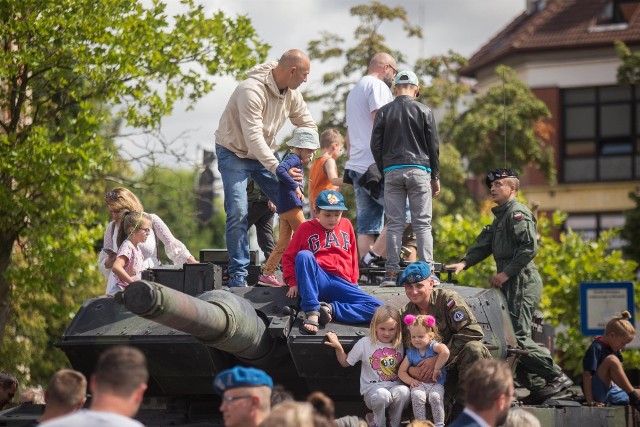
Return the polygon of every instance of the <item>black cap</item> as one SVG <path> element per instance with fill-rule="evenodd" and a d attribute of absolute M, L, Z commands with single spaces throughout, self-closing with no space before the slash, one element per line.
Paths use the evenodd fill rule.
<path fill-rule="evenodd" d="M 503 168 L 498 168 L 489 172 L 485 180 L 486 185 L 490 188 L 492 183 L 497 180 L 504 178 L 519 178 L 517 173 L 511 169 Z"/>

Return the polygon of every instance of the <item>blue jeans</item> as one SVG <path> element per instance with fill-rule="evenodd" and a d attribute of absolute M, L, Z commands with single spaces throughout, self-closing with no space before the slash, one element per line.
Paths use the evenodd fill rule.
<path fill-rule="evenodd" d="M 278 188 L 278 181 L 275 175 L 268 171 L 259 161 L 250 159 L 243 159 L 220 145 L 216 144 L 216 152 L 218 160 L 218 169 L 222 178 L 224 194 L 224 208 L 227 216 L 226 221 L 226 241 L 229 259 L 229 277 L 240 276 L 246 277 L 248 273 L 246 269 L 249 263 L 248 215 L 247 185 L 249 176 L 257 183 L 270 200 L 277 200 Z"/>
<path fill-rule="evenodd" d="M 375 235 L 380 234 L 384 224 L 384 199 L 382 193 L 379 199 L 373 198 L 367 189 L 359 185 L 358 182 L 363 174 L 350 170 L 350 176 L 353 182 L 357 213 L 356 230 L 357 235 Z"/>
<path fill-rule="evenodd" d="M 299 294 L 301 300 L 300 305 L 301 311 L 318 311 L 320 307 L 320 301 L 330 303 L 332 307 L 334 320 L 348 324 L 369 322 L 379 306 L 384 305 L 381 301 L 361 290 L 357 284 L 352 284 L 347 280 L 341 277 L 324 271 L 319 265 L 313 253 L 308 250 L 301 250 L 295 257 L 295 271 Z"/>
<path fill-rule="evenodd" d="M 413 167 L 391 170 L 385 174 L 385 182 L 384 193 L 387 218 L 387 238 L 386 242 L 387 254 L 386 271 L 396 273 L 400 272 L 400 250 L 402 242 L 402 237 L 405 227 L 405 214 L 404 203 L 408 198 L 411 215 L 411 222 L 417 241 L 418 259 L 433 264 L 433 244 L 431 220 L 432 216 L 432 194 L 430 173 L 419 168 Z"/>

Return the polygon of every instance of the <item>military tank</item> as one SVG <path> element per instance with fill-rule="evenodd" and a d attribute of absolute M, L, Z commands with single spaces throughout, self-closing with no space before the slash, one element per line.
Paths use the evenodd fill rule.
<path fill-rule="evenodd" d="M 311 391 L 323 391 L 334 399 L 338 413 L 363 415 L 366 411 L 359 392 L 359 366 L 344 369 L 338 363 L 333 349 L 324 344 L 324 332 L 335 331 L 347 352 L 362 337 L 368 335 L 369 324 L 349 325 L 332 322 L 321 328 L 317 335 L 306 335 L 299 332 L 305 315 L 299 311 L 297 300 L 286 297 L 286 289 L 265 287 L 227 288 L 222 286 L 218 276 L 209 287 L 201 276 L 186 273 L 182 281 L 167 280 L 165 284 L 147 280 L 135 282 L 115 298 L 101 297 L 85 301 L 64 333 L 60 345 L 74 368 L 89 376 L 101 352 L 111 346 L 121 344 L 136 346 L 146 354 L 150 375 L 149 386 L 137 418 L 147 426 L 201 426 L 222 425 L 219 411 L 220 399 L 212 390 L 212 380 L 218 372 L 239 364 L 263 369 L 299 399 L 304 399 Z M 494 357 L 506 360 L 513 366 L 519 354 L 503 295 L 497 290 L 457 286 L 448 278 L 440 286 L 453 288 L 467 301 L 484 332 L 484 342 Z M 387 304 L 400 308 L 408 301 L 402 288 L 384 288 L 366 285 L 361 288 Z M 37 418 L 37 412 L 26 404 L 0 415 L 0 425 L 20 425 L 27 419 Z M 555 418 L 558 411 L 551 408 L 551 412 L 542 413 L 547 421 L 544 425 L 569 425 Z M 155 274 L 156 279 L 163 281 L 164 274 Z M 617 422 L 598 425 L 623 425 Z"/>

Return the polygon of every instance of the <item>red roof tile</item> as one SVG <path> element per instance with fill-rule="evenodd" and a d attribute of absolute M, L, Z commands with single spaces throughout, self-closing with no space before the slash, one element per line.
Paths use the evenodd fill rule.
<path fill-rule="evenodd" d="M 547 0 L 546 8 L 530 14 L 525 12 L 516 18 L 499 33 L 470 58 L 468 65 L 461 70 L 461 75 L 473 77 L 480 68 L 492 65 L 497 65 L 507 57 L 525 52 L 537 52 L 570 49 L 585 49 L 612 45 L 613 41 L 620 40 L 630 45 L 640 44 L 640 1 L 622 3 L 621 8 L 628 21 L 627 26 L 598 24 L 598 20 L 609 0 Z"/>

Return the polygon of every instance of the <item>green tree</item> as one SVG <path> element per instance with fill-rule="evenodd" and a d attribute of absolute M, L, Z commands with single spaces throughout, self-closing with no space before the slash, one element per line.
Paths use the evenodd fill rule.
<path fill-rule="evenodd" d="M 478 95 L 453 129 L 451 138 L 462 155 L 469 160 L 469 170 L 475 174 L 484 175 L 486 171 L 501 166 L 508 161 L 508 167 L 521 171 L 528 165 L 533 164 L 542 172 L 550 183 L 555 183 L 556 177 L 552 147 L 546 145 L 549 134 L 552 130 L 543 120 L 550 117 L 550 113 L 545 104 L 534 95 L 526 84 L 517 78 L 515 70 L 502 65 L 496 68 L 496 73 L 503 84 L 491 87 L 486 93 Z"/>
<path fill-rule="evenodd" d="M 192 170 L 164 170 L 156 167 L 155 169 L 145 171 L 139 184 L 141 189 L 136 191 L 144 205 L 146 211 L 159 215 L 169 227 L 173 235 L 185 244 L 195 258 L 199 259 L 199 250 L 206 248 L 225 248 L 225 225 L 226 219 L 220 198 L 213 201 L 218 208 L 210 222 L 204 226 L 198 223 L 196 216 L 196 196 L 194 192 L 194 187 L 197 172 Z M 158 254 L 166 261 L 170 263 L 161 249 Z"/>
<path fill-rule="evenodd" d="M 103 227 L 91 208 L 104 206 L 96 192 L 105 184 L 98 180 L 103 177 L 113 178 L 110 163 L 118 158 L 110 140 L 116 118 L 120 117 L 127 125 L 150 129 L 157 128 L 162 117 L 170 112 L 178 99 L 184 98 L 193 103 L 213 88 L 212 76 L 224 74 L 237 75 L 265 57 L 268 47 L 259 40 L 248 18 L 242 16 L 232 19 L 219 12 L 207 18 L 203 6 L 195 6 L 192 0 L 181 1 L 183 10 L 170 17 L 160 0 L 62 0 L 54 2 L 42 0 L 0 0 L 0 112 L 0 301 L 0 359 L 10 368 L 8 355 L 16 343 L 27 340 L 42 342 L 26 335 L 32 332 L 47 333 L 36 324 L 20 323 L 25 317 L 10 318 L 11 309 L 24 311 L 28 301 L 14 298 L 43 293 L 41 306 L 34 300 L 35 310 L 55 300 L 53 307 L 46 307 L 49 325 L 66 323 L 87 289 L 94 289 L 102 281 L 96 272 L 93 242 L 101 239 Z M 26 367 L 39 356 L 25 350 L 21 363 Z"/>
<path fill-rule="evenodd" d="M 629 196 L 635 204 L 634 208 L 625 211 L 625 223 L 621 231 L 621 236 L 626 242 L 623 251 L 628 258 L 640 264 L 640 191 L 639 191 L 629 193 Z"/>
<path fill-rule="evenodd" d="M 561 226 L 567 215 L 557 211 L 552 218 L 542 217 L 538 219 L 539 252 L 534 261 L 541 275 L 544 285 L 543 293 L 540 309 L 544 315 L 544 321 L 556 328 L 556 359 L 566 371 L 576 374 L 581 371 L 581 360 L 592 337 L 584 337 L 577 326 L 580 324 L 579 297 L 579 284 L 583 282 L 600 281 L 632 281 L 637 263 L 623 259 L 622 254 L 619 250 L 611 250 L 610 243 L 618 231 L 604 232 L 596 241 L 585 241 L 582 236 L 571 231 L 561 233 L 558 239 L 554 238 L 554 230 Z M 452 215 L 436 219 L 443 236 L 436 247 L 436 258 L 446 263 L 457 261 L 474 241 L 484 225 L 490 224 L 493 219 L 487 205 L 479 217 L 464 217 L 460 215 Z M 457 278 L 462 286 L 488 287 L 490 278 L 495 274 L 495 264 L 491 256 L 481 263 L 461 272 Z M 629 359 L 637 362 L 640 358 L 640 351 L 629 351 Z M 640 302 L 639 284 L 635 282 L 636 305 Z"/>

